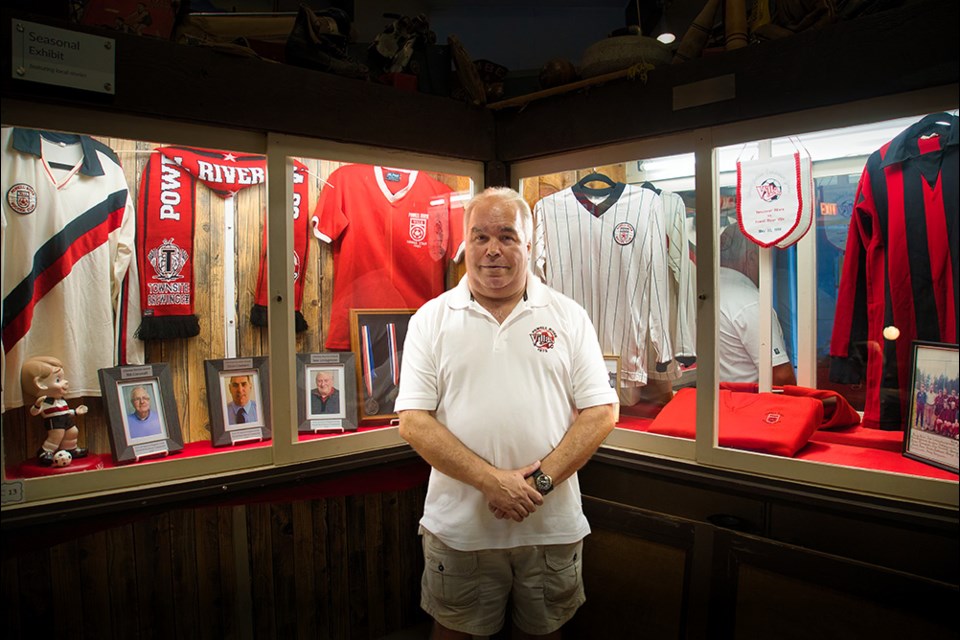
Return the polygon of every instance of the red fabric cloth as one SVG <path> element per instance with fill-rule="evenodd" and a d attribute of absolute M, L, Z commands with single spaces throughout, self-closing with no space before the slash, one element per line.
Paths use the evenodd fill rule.
<path fill-rule="evenodd" d="M 750 450 L 791 457 L 803 446 L 823 421 L 823 403 L 813 398 L 770 393 L 746 393 L 720 389 L 719 394 L 719 427 L 718 442 L 720 446 Z M 667 404 L 647 430 L 651 433 L 688 438 L 695 438 L 696 400 L 696 388 L 679 389 L 672 401 Z"/>

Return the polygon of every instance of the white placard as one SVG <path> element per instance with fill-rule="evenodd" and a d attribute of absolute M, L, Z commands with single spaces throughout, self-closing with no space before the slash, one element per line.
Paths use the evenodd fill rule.
<path fill-rule="evenodd" d="M 115 56 L 116 44 L 114 39 L 91 35 L 21 20 L 12 20 L 11 24 L 12 32 L 11 44 L 12 78 L 110 94 L 115 94 Z"/>

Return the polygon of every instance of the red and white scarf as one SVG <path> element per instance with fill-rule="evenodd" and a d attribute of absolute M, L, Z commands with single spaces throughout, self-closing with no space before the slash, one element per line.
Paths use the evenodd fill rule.
<path fill-rule="evenodd" d="M 141 179 L 138 201 L 137 245 L 141 279 L 141 293 L 143 320 L 137 334 L 141 340 L 192 337 L 199 334 L 199 321 L 194 312 L 193 244 L 197 181 L 201 182 L 223 198 L 230 197 L 245 188 L 265 183 L 266 173 L 266 156 L 178 146 L 159 147 L 151 154 Z M 301 187 L 294 186 L 303 201 L 307 200 L 305 179 Z M 301 265 L 306 263 L 306 251 L 304 247 Z M 258 302 L 262 296 L 258 282 Z M 266 267 L 261 264 L 261 275 Z"/>

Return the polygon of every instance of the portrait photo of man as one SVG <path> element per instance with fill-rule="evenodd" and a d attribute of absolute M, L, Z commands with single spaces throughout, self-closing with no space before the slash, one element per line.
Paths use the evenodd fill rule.
<path fill-rule="evenodd" d="M 165 435 L 164 422 L 155 383 L 149 382 L 122 386 L 120 391 L 121 397 L 125 399 L 124 405 L 128 408 L 125 418 L 129 440 Z"/>
<path fill-rule="evenodd" d="M 223 379 L 227 394 L 224 396 L 230 399 L 226 405 L 226 416 L 227 424 L 232 426 L 255 425 L 260 423 L 258 408 L 259 388 L 257 375 L 249 373 L 224 374 Z"/>
<path fill-rule="evenodd" d="M 318 369 L 310 371 L 313 387 L 310 392 L 310 415 L 342 416 L 343 408 L 341 400 L 342 370 L 338 369 Z"/>

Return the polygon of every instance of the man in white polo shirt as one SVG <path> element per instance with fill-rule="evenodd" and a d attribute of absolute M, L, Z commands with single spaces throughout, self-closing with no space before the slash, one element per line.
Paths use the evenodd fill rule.
<path fill-rule="evenodd" d="M 533 221 L 529 207 L 515 190 L 494 187 L 475 197 L 465 208 L 466 274 L 457 287 L 427 302 L 411 319 L 405 342 L 397 408 L 401 434 L 432 467 L 421 527 L 425 562 L 421 605 L 435 619 L 434 638 L 462 638 L 495 634 L 504 624 L 508 596 L 513 602 L 513 624 L 531 636 L 555 637 L 585 599 L 581 580 L 582 540 L 591 530 L 582 511 L 576 471 L 586 463 L 614 426 L 615 391 L 610 387 L 596 333 L 583 307 L 535 279 L 529 268 Z"/>

